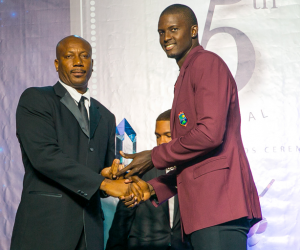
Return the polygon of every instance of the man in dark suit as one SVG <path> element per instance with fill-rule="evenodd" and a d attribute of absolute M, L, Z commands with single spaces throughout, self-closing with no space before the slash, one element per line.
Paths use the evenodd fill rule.
<path fill-rule="evenodd" d="M 104 177 L 99 174 L 104 167 L 112 164 L 115 154 L 115 119 L 113 114 L 89 95 L 88 81 L 92 73 L 92 50 L 90 44 L 83 39 L 75 36 L 65 38 L 58 43 L 56 53 L 55 67 L 60 80 L 53 86 L 39 88 L 35 87 L 25 90 L 20 99 L 16 113 L 17 135 L 20 144 L 25 172 L 21 201 L 16 215 L 11 244 L 11 250 L 96 250 L 103 249 L 103 215 L 100 198 L 109 194 L 117 197 L 125 193 L 119 191 L 121 186 L 126 191 L 124 181 L 104 181 Z M 114 165 L 119 165 L 117 160 Z"/>
<path fill-rule="evenodd" d="M 122 201 L 118 203 L 113 222 L 109 234 L 109 238 L 106 246 L 106 250 L 140 250 L 138 249 L 151 250 L 155 249 L 158 250 L 192 250 L 190 244 L 186 238 L 184 242 L 182 240 L 180 217 L 177 194 L 173 198 L 156 208 L 153 206 L 149 200 L 142 204 L 133 208 L 127 208 Z M 171 110 L 167 110 L 158 116 L 156 120 L 156 126 L 155 133 L 157 140 L 157 145 L 170 142 L 171 141 L 170 118 Z M 143 180 L 148 181 L 166 173 L 166 170 L 159 170 L 154 168 L 148 172 L 143 176 Z"/>
<path fill-rule="evenodd" d="M 120 175 L 131 169 L 127 177 L 134 174 L 141 174 L 155 166 L 158 169 L 164 169 L 176 165 L 176 170 L 150 181 L 146 192 L 157 195 L 155 200 L 152 196 L 152 203 L 156 206 L 167 200 L 178 192 L 178 198 L 184 232 L 189 235 L 194 250 L 212 249 L 217 250 L 247 250 L 247 234 L 251 225 L 261 220 L 261 214 L 258 196 L 241 138 L 240 127 L 241 122 L 238 98 L 238 92 L 235 81 L 224 61 L 214 53 L 204 50 L 199 44 L 197 18 L 191 9 L 184 5 L 176 4 L 168 7 L 163 11 L 159 19 L 158 30 L 161 46 L 169 58 L 174 58 L 180 69 L 180 73 L 176 83 L 170 123 L 171 121 L 172 142 L 158 146 L 149 151 L 145 151 L 134 155 L 122 155 L 128 158 L 133 158 L 132 163 L 117 174 Z M 126 197 L 125 204 L 130 205 L 131 200 Z"/>

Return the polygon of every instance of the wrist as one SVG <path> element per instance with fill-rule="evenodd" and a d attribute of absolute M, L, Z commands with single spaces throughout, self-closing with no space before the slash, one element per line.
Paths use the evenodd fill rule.
<path fill-rule="evenodd" d="M 107 187 L 110 180 L 106 178 L 102 181 L 102 182 L 100 186 L 100 190 L 101 190 L 105 192 L 107 191 L 108 187 Z"/>
<path fill-rule="evenodd" d="M 104 179 L 100 185 L 100 196 L 101 198 L 105 198 L 109 196 L 106 192 L 107 187 L 106 183 L 107 184 L 106 180 L 108 179 Z"/>
<path fill-rule="evenodd" d="M 154 189 L 153 186 L 148 183 L 147 182 L 150 193 L 150 196 L 152 196 L 156 194 Z"/>
<path fill-rule="evenodd" d="M 101 190 L 100 191 L 100 198 L 106 198 L 110 196 L 105 192 L 106 191 Z"/>

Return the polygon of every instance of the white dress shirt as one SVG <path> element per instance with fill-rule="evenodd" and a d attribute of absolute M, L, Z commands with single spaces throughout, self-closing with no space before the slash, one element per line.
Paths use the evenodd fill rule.
<path fill-rule="evenodd" d="M 170 228 L 174 227 L 173 226 L 174 209 L 175 204 L 174 203 L 174 197 L 173 197 L 168 200 L 169 210 L 169 214 Z M 171 167 L 166 169 L 166 173 L 168 173 L 168 172 L 173 170 L 177 167 Z"/>
<path fill-rule="evenodd" d="M 87 91 L 83 94 L 80 94 L 77 90 L 68 85 L 64 83 L 59 79 L 59 81 L 62 85 L 66 89 L 73 99 L 76 105 L 78 106 L 78 104 L 82 96 L 86 97 L 85 98 L 85 106 L 87 111 L 88 117 L 89 119 L 89 115 L 90 99 L 90 92 L 88 88 L 87 87 Z"/>

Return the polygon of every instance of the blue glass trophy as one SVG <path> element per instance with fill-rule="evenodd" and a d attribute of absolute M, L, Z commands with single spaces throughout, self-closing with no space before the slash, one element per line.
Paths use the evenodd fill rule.
<path fill-rule="evenodd" d="M 125 159 L 121 156 L 119 152 L 122 151 L 125 153 L 133 154 L 136 153 L 136 133 L 126 119 L 125 118 L 117 125 L 116 130 L 116 156 L 120 161 L 120 163 L 125 165 L 125 168 L 132 160 L 130 159 Z"/>

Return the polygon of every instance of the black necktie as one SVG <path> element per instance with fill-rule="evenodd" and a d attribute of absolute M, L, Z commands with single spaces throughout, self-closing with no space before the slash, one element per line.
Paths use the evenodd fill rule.
<path fill-rule="evenodd" d="M 89 122 L 88 115 L 85 105 L 84 101 L 85 102 L 86 97 L 82 96 L 78 104 L 78 107 L 82 115 L 83 120 L 85 124 L 85 126 L 89 134 Z"/>

